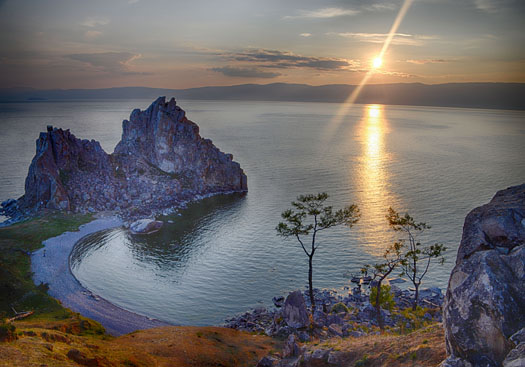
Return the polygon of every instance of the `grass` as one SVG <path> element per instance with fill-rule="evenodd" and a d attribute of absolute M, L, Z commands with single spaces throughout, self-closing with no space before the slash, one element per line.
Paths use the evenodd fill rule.
<path fill-rule="evenodd" d="M 76 316 L 69 310 L 62 307 L 59 302 L 48 295 L 46 285 L 37 286 L 33 282 L 30 267 L 30 253 L 42 247 L 42 242 L 47 239 L 59 235 L 64 232 L 77 230 L 79 226 L 92 220 L 92 215 L 79 215 L 54 213 L 43 217 L 36 218 L 5 227 L 0 229 L 0 318 L 14 316 L 13 307 L 17 312 L 32 310 L 36 313 L 29 319 L 38 320 L 65 320 Z"/>
<path fill-rule="evenodd" d="M 304 344 L 312 351 L 321 347 L 325 349 L 331 349 L 339 352 L 342 365 L 351 366 L 384 367 L 419 366 L 423 367 L 437 366 L 446 356 L 443 327 L 439 322 L 405 334 L 384 333 L 379 335 L 372 335 L 356 338 L 332 338 L 319 345 L 314 342 Z"/>

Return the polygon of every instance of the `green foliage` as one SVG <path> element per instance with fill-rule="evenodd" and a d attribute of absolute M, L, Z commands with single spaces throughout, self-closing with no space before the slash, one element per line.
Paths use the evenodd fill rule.
<path fill-rule="evenodd" d="M 423 222 L 417 222 L 407 213 L 403 216 L 390 207 L 386 217 L 390 226 L 394 231 L 404 233 L 405 237 L 399 241 L 400 246 L 404 248 L 405 250 L 401 264 L 402 270 L 402 274 L 407 276 L 417 289 L 421 283 L 423 278 L 427 273 L 432 260 L 436 260 L 442 265 L 444 262 L 443 252 L 447 250 L 443 244 L 436 243 L 432 245 L 424 245 L 418 240 L 418 236 L 431 227 Z M 417 304 L 417 292 L 414 301 L 414 308 Z"/>
<path fill-rule="evenodd" d="M 370 363 L 369 357 L 366 353 L 360 360 L 356 361 L 355 365 L 353 366 L 358 367 L 365 367 L 369 365 Z"/>
<path fill-rule="evenodd" d="M 390 311 L 394 308 L 395 304 L 394 297 L 391 291 L 391 287 L 388 285 L 381 285 L 381 288 L 379 298 L 379 303 L 382 308 Z M 370 303 L 375 307 L 376 305 L 377 287 L 372 287 L 370 294 Z"/>
<path fill-rule="evenodd" d="M 18 311 L 34 310 L 35 314 L 30 318 L 38 318 L 45 314 L 54 319 L 64 318 L 70 311 L 66 310 L 54 299 L 47 294 L 47 289 L 45 285 L 36 286 L 33 282 L 30 267 L 30 252 L 42 247 L 42 241 L 48 238 L 56 236 L 66 231 L 76 230 L 78 226 L 91 220 L 91 216 L 51 214 L 44 218 L 38 218 L 14 224 L 0 229 L 0 311 L 8 315 L 13 315 L 12 306 Z"/>
<path fill-rule="evenodd" d="M 312 312 L 315 308 L 315 302 L 313 294 L 312 274 L 313 270 L 312 260 L 315 253 L 319 246 L 316 241 L 319 232 L 339 225 L 345 225 L 351 228 L 359 219 L 360 215 L 358 207 L 354 204 L 335 211 L 332 206 L 324 204 L 329 197 L 328 193 L 322 193 L 297 196 L 297 200 L 291 203 L 294 208 L 283 211 L 281 215 L 284 221 L 279 223 L 276 228 L 278 235 L 286 238 L 294 236 L 309 259 L 309 287 Z M 305 243 L 305 236 L 311 242 L 311 246 Z"/>
<path fill-rule="evenodd" d="M 281 215 L 285 222 L 280 222 L 276 228 L 278 235 L 285 237 L 293 236 L 298 238 L 302 235 L 308 236 L 311 232 L 315 236 L 316 233 L 322 230 L 339 225 L 345 225 L 352 227 L 359 219 L 360 215 L 358 207 L 354 204 L 343 208 L 334 212 L 333 206 L 325 206 L 325 202 L 330 196 L 326 193 L 319 193 L 317 194 L 301 195 L 297 197 L 297 201 L 293 201 L 292 206 L 296 209 L 289 209 L 285 211 Z M 316 245 L 314 236 L 312 246 Z"/>
<path fill-rule="evenodd" d="M 10 341 L 16 338 L 16 328 L 13 324 L 9 323 L 7 323 L 3 320 L 0 320 L 0 342 L 6 341 Z"/>
<path fill-rule="evenodd" d="M 340 302 L 332 306 L 331 312 L 333 313 L 337 313 L 344 312 L 348 313 L 349 311 L 348 307 L 344 304 L 344 303 Z"/>
<path fill-rule="evenodd" d="M 422 308 L 418 305 L 414 311 L 412 308 L 403 309 L 400 313 L 406 320 L 400 321 L 399 325 L 402 331 L 406 332 L 421 328 L 431 323 L 431 321 L 425 319 L 424 316 L 429 310 L 426 308 Z M 406 325 L 407 321 L 410 325 L 409 329 Z"/>

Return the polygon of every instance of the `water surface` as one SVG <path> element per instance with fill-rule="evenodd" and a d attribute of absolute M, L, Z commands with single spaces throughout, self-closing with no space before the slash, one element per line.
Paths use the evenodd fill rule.
<path fill-rule="evenodd" d="M 339 123 L 334 117 L 338 110 L 338 104 L 273 102 L 185 101 L 180 103 L 191 119 L 199 124 L 202 136 L 212 139 L 220 149 L 233 155 L 247 173 L 249 190 L 247 195 L 216 196 L 191 205 L 179 215 L 162 218 L 167 222 L 160 232 L 146 236 L 134 235 L 121 228 L 94 234 L 82 240 L 71 257 L 72 272 L 85 287 L 126 309 L 174 323 L 203 325 L 221 323 L 226 317 L 255 306 L 271 304 L 271 297 L 305 286 L 307 282 L 307 258 L 296 242 L 277 237 L 275 230 L 281 213 L 298 194 L 327 191 L 334 207 L 356 203 L 362 211 L 361 221 L 353 228 L 339 228 L 321 233 L 314 261 L 314 286 L 341 289 L 349 283 L 344 273 L 357 272 L 363 264 L 374 261 L 396 237 L 389 231 L 384 217 L 389 205 L 433 226 L 421 239 L 427 243 L 441 242 L 448 247 L 445 266 L 434 266 L 426 277 L 424 286 L 445 287 L 453 265 L 465 215 L 473 208 L 487 202 L 497 190 L 525 182 L 525 114 L 521 112 L 489 110 L 369 105 L 355 105 Z M 0 105 L 0 153 L 7 158 L 1 162 L 0 198 L 15 197 L 23 193 L 23 184 L 38 132 L 48 124 L 70 128 L 79 138 L 96 138 L 109 153 L 120 139 L 122 121 L 134 107 L 146 108 L 150 101 L 52 102 Z"/>

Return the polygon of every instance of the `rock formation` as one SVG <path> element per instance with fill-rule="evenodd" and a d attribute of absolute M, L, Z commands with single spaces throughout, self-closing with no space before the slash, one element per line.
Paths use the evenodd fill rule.
<path fill-rule="evenodd" d="M 450 278 L 444 306 L 444 321 L 448 358 L 441 366 L 525 366 L 525 338 L 519 336 L 525 333 L 525 184 L 499 191 L 489 203 L 471 211 L 465 219 L 462 238 L 458 252 L 456 263 Z"/>
<path fill-rule="evenodd" d="M 309 326 L 309 316 L 303 296 L 300 291 L 294 291 L 289 294 L 286 299 L 283 309 L 283 318 L 286 323 L 289 327 L 296 328 L 303 328 Z"/>
<path fill-rule="evenodd" d="M 186 118 L 185 113 L 176 103 L 173 98 L 168 102 L 161 96 L 146 111 L 135 110 L 131 113 L 130 120 L 124 120 L 122 137 L 113 154 L 107 154 L 98 142 L 78 139 L 70 132 L 48 126 L 47 132 L 42 132 L 36 143 L 36 154 L 31 163 L 25 185 L 25 194 L 15 202 L 11 200 L 4 202 L 4 213 L 13 216 L 16 212 L 30 215 L 46 209 L 53 209 L 77 212 L 91 212 L 107 210 L 115 210 L 132 217 L 150 214 L 168 208 L 175 207 L 186 201 L 203 195 L 247 190 L 247 179 L 239 164 L 233 161 L 232 155 L 223 153 L 213 145 L 212 140 L 201 138 L 198 126 Z"/>

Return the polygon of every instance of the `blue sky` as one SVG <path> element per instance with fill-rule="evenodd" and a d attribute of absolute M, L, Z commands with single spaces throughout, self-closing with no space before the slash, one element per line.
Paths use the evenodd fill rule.
<path fill-rule="evenodd" d="M 181 1 L 153 0 L 0 0 L 0 87 L 75 88 L 95 88 L 121 86 L 143 86 L 177 88 L 232 84 L 285 82 L 317 85 L 336 83 L 357 84 L 370 68 L 371 60 L 378 54 L 402 4 L 402 0 L 301 0 L 218 1 L 206 0 Z M 379 69 L 372 76 L 370 83 L 420 82 L 429 84 L 451 82 L 525 82 L 525 0 L 414 0 L 396 33 Z"/>

